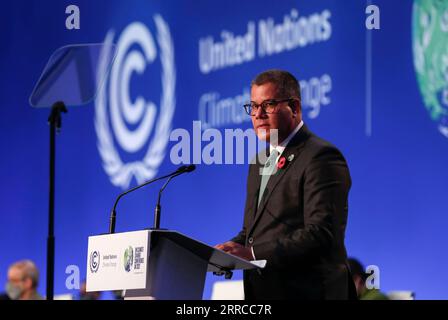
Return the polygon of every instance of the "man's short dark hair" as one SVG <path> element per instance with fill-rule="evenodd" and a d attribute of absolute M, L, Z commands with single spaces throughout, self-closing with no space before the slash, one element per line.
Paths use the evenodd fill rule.
<path fill-rule="evenodd" d="M 268 70 L 261 73 L 256 76 L 251 83 L 251 86 L 255 85 L 259 86 L 268 83 L 272 83 L 276 85 L 278 89 L 278 93 L 281 98 L 298 98 L 300 102 L 301 100 L 300 85 L 298 81 L 290 72 L 282 70 L 276 69 L 271 69 L 273 70 Z"/>

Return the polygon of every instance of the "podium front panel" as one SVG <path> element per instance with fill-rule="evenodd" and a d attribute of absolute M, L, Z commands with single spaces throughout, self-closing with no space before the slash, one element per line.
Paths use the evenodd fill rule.
<path fill-rule="evenodd" d="M 87 271 L 87 292 L 131 289 L 145 289 L 147 282 L 148 251 L 150 243 L 149 230 L 93 236 L 89 237 L 88 244 Z"/>

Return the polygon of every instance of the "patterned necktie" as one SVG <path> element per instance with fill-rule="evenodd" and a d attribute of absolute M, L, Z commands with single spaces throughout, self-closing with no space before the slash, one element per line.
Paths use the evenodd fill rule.
<path fill-rule="evenodd" d="M 262 176 L 258 198 L 258 206 L 260 205 L 265 189 L 271 175 L 275 174 L 276 164 L 276 160 L 279 155 L 279 152 L 275 149 L 273 149 L 265 164 L 266 165 L 262 168 L 260 173 Z"/>

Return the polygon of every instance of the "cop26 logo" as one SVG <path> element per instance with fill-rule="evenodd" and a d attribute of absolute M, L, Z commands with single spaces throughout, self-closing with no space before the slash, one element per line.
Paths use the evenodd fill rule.
<path fill-rule="evenodd" d="M 440 132 L 448 138 L 448 1 L 434 0 L 415 0 L 413 7 L 413 19 L 412 23 L 413 33 L 413 43 L 414 65 L 420 90 L 424 104 L 431 118 L 436 124 Z"/>
<path fill-rule="evenodd" d="M 134 261 L 134 251 L 132 247 L 130 245 L 124 252 L 124 258 L 123 260 L 124 268 L 126 272 L 130 272 L 132 268 Z"/>
<path fill-rule="evenodd" d="M 171 129 L 171 124 L 175 108 L 175 88 L 176 78 L 173 43 L 168 25 L 160 15 L 155 15 L 154 20 L 157 33 L 157 47 L 153 36 L 146 26 L 140 22 L 134 22 L 128 25 L 118 37 L 116 57 L 110 72 L 109 79 L 97 96 L 95 112 L 95 128 L 97 135 L 97 145 L 102 161 L 103 168 L 109 176 L 112 184 L 124 189 L 128 188 L 134 176 L 138 184 L 152 178 L 156 175 L 158 168 L 164 159 Z M 143 72 L 152 77 L 150 82 L 160 83 L 160 89 L 155 93 L 154 86 L 142 79 Z M 105 39 L 105 44 L 111 44 L 114 40 L 115 34 L 114 30 L 109 30 Z M 160 91 L 160 99 L 158 95 L 156 101 L 146 100 L 144 96 L 151 92 L 153 96 Z M 104 50 L 100 61 L 107 61 L 112 53 Z M 98 72 L 106 72 L 104 63 L 100 64 Z M 136 99 L 131 99 L 131 95 L 135 95 L 138 90 Z M 155 74 L 154 70 L 161 70 Z M 148 71 L 150 64 L 152 68 Z"/>

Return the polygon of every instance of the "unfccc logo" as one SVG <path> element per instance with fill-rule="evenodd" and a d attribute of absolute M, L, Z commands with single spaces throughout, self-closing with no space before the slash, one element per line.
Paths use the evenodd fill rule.
<path fill-rule="evenodd" d="M 98 94 L 96 101 L 95 127 L 98 139 L 98 147 L 103 163 L 103 167 L 113 184 L 124 189 L 128 188 L 133 176 L 139 184 L 155 176 L 160 165 L 164 158 L 171 130 L 171 124 L 175 107 L 175 85 L 176 81 L 173 44 L 168 25 L 160 15 L 155 15 L 154 19 L 157 32 L 158 51 L 152 35 L 145 25 L 139 22 L 133 22 L 125 28 L 118 39 L 116 57 L 110 73 L 109 80 Z M 140 94 L 132 101 L 130 95 L 132 91 L 130 86 L 132 73 L 143 74 L 148 65 L 160 62 L 161 75 L 160 79 L 162 90 L 158 109 L 156 102 L 147 100 Z M 129 154 L 135 154 L 148 144 L 148 148 L 143 158 L 136 161 L 124 162 L 120 156 L 115 144 Z M 114 37 L 114 31 L 110 29 L 105 38 L 106 48 L 111 48 L 106 44 L 112 44 Z M 111 53 L 104 49 L 100 61 L 108 61 Z M 106 72 L 104 63 L 100 63 L 99 72 Z M 151 90 L 148 84 L 147 91 Z M 148 142 L 152 132 L 152 138 Z"/>
<path fill-rule="evenodd" d="M 98 271 L 100 264 L 100 255 L 99 251 L 92 251 L 90 255 L 89 264 L 91 273 L 95 273 Z"/>

